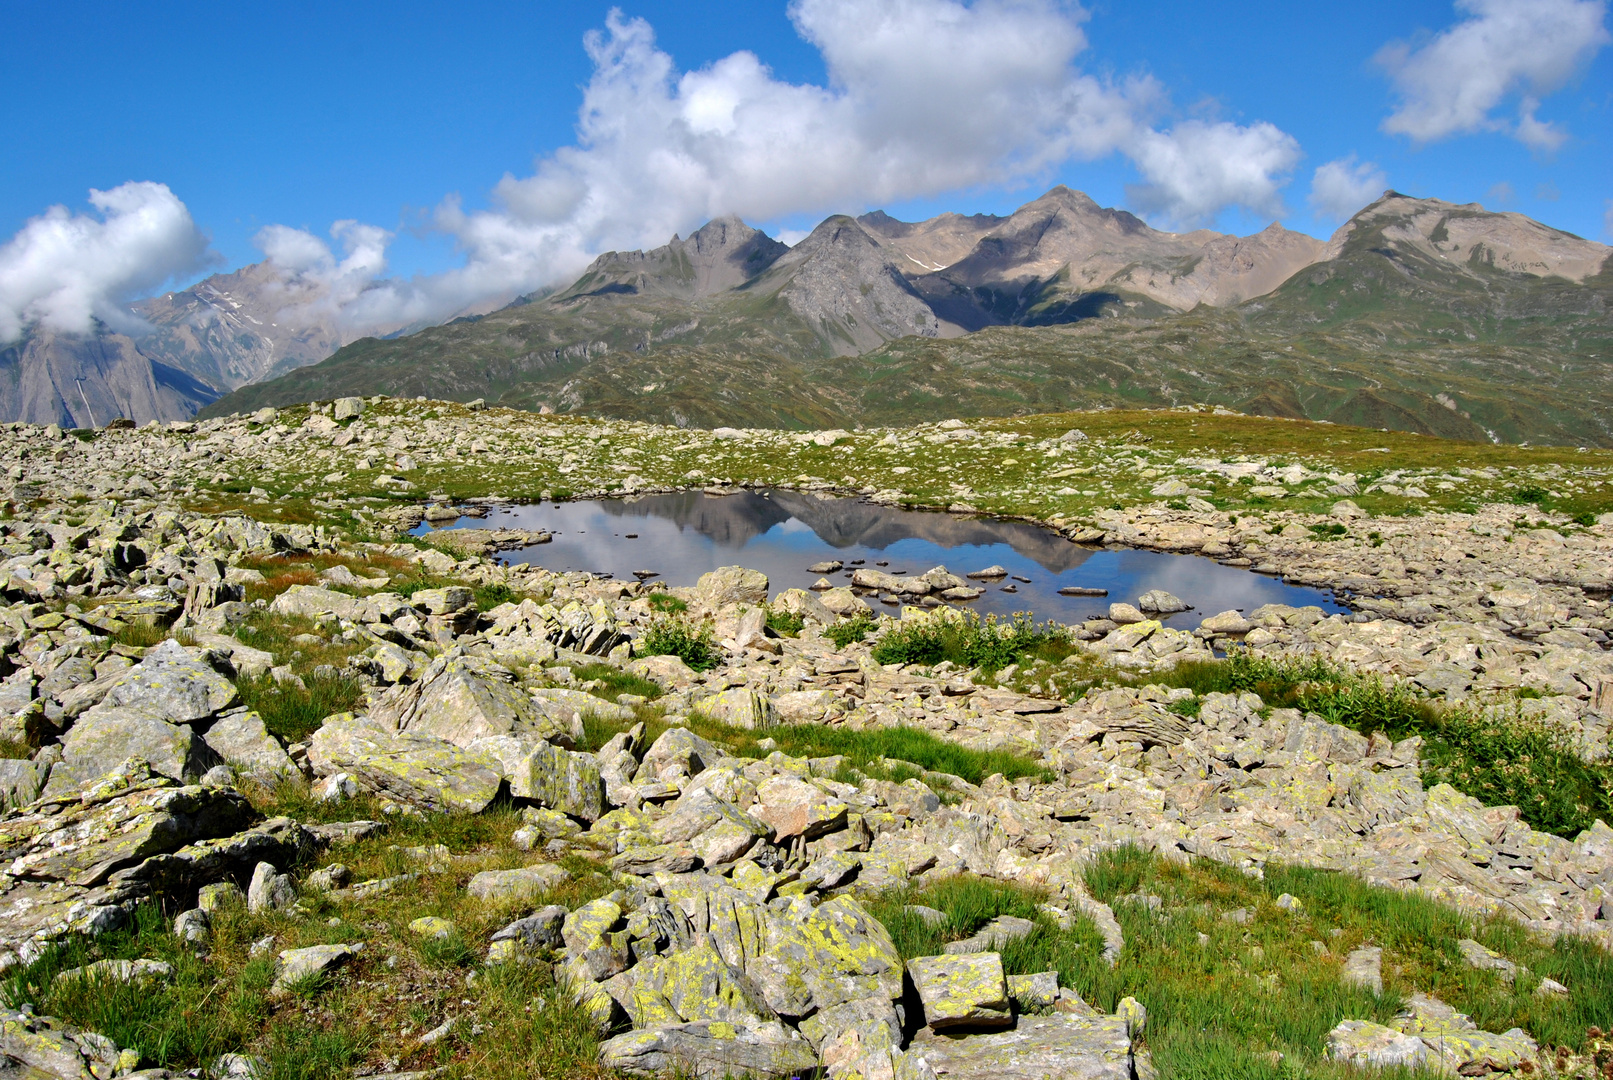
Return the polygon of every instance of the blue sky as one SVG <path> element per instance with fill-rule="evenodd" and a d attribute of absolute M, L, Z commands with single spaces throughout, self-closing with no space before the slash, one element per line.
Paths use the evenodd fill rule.
<path fill-rule="evenodd" d="M 107 297 L 262 259 L 266 241 L 292 273 L 402 281 L 383 304 L 369 287 L 370 319 L 423 317 L 573 270 L 601 247 L 654 242 L 726 208 L 791 239 L 830 212 L 883 208 L 910 219 L 945 210 L 1004 213 L 1060 182 L 1167 227 L 1252 232 L 1273 220 L 1324 237 L 1341 221 L 1339 195 L 1321 212 L 1312 201 L 1316 170 L 1330 163 L 1345 193 L 1380 179 L 1403 192 L 1520 211 L 1581 235 L 1607 241 L 1613 188 L 1613 73 L 1604 0 L 1493 0 L 1336 4 L 1093 2 L 1084 8 L 1043 0 L 815 0 L 738 3 L 646 2 L 610 3 L 6 5 L 0 11 L 1 242 L 56 204 L 68 208 L 59 228 L 28 237 L 99 252 Z M 663 141 L 663 108 L 686 118 L 699 94 L 721 113 L 695 154 L 761 158 L 740 168 L 708 162 L 672 183 L 655 154 L 689 149 Z M 187 217 L 198 236 L 149 238 L 136 255 L 94 231 L 114 215 L 143 212 L 170 229 Z M 591 85 L 597 110 L 583 153 L 539 174 L 538 162 L 579 142 L 578 109 Z M 123 208 L 89 208 L 87 195 L 132 181 L 164 185 L 131 190 Z M 583 48 L 588 32 L 602 33 L 603 61 Z M 332 239 L 333 222 L 361 223 Z M 764 68 L 734 61 L 747 50 Z"/>

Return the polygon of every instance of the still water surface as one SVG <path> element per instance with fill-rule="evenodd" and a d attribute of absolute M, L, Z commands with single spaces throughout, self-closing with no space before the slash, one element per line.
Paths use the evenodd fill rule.
<path fill-rule="evenodd" d="M 1327 593 L 1219 564 L 1209 558 L 1129 549 L 1110 550 L 1079 546 L 1048 530 L 1028 524 L 883 507 L 853 498 L 824 498 L 797 491 L 745 492 L 723 497 L 694 491 L 636 497 L 494 507 L 486 518 L 461 518 L 446 528 L 514 528 L 552 532 L 552 543 L 502 553 L 501 561 L 630 578 L 634 571 L 654 571 L 668 586 L 693 585 L 702 574 L 721 566 L 740 565 L 765 572 L 774 592 L 812 585 L 821 575 L 807 572 L 808 565 L 832 559 L 846 563 L 843 572 L 827 575 L 834 584 L 848 584 L 855 562 L 891 573 L 920 574 L 940 564 L 960 575 L 998 564 L 1015 576 L 999 582 L 974 582 L 987 592 L 966 606 L 985 613 L 1033 612 L 1037 619 L 1068 623 L 1105 613 L 1111 601 L 1132 602 L 1149 589 L 1166 589 L 1197 609 L 1174 617 L 1179 625 L 1195 625 L 1200 618 L 1229 609 L 1252 610 L 1262 604 L 1317 605 L 1329 612 L 1347 611 Z M 1108 589 L 1107 598 L 1060 596 L 1057 590 L 1072 586 Z"/>

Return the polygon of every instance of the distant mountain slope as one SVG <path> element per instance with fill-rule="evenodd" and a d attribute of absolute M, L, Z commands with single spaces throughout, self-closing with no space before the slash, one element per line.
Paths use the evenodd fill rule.
<path fill-rule="evenodd" d="M 104 332 L 84 335 L 69 335 L 40 330 L 0 350 L 0 417 L 35 424 L 57 423 L 65 428 L 100 426 L 121 416 L 138 421 L 187 419 L 219 396 L 219 391 L 179 369 L 153 361 L 139 351 L 135 341 L 125 335 Z"/>
<path fill-rule="evenodd" d="M 1245 411 L 1476 438 L 1613 444 L 1613 278 L 1607 248 L 1516 215 L 1387 193 L 1323 243 L 1274 226 L 1251 237 L 1164 233 L 1063 188 L 1003 219 L 948 216 L 910 225 L 879 215 L 830 219 L 787 253 L 737 221 L 714 222 L 690 238 L 654 252 L 604 255 L 577 284 L 548 298 L 391 341 L 357 341 L 320 364 L 238 391 L 208 408 L 210 414 L 347 394 L 415 394 L 690 424 L 781 426 L 901 423 L 943 417 L 1114 405 L 1214 403 Z M 753 275 L 728 290 L 690 251 L 711 265 Z"/>

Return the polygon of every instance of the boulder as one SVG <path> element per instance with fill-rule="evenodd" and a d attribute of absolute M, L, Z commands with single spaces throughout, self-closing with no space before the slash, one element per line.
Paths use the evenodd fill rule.
<path fill-rule="evenodd" d="M 278 740 L 268 733 L 262 717 L 255 711 L 239 710 L 222 716 L 205 732 L 204 739 L 208 746 L 227 764 L 246 774 L 265 780 L 295 774 L 296 767 Z"/>
<path fill-rule="evenodd" d="M 503 779 L 495 763 L 440 739 L 407 737 L 377 725 L 367 718 L 349 715 L 328 720 L 311 738 L 307 757 L 316 774 L 324 776 L 347 772 L 365 790 L 425 809 L 479 813 L 498 795 Z"/>
<path fill-rule="evenodd" d="M 766 697 L 747 687 L 734 687 L 702 699 L 693 706 L 693 711 L 714 721 L 731 726 L 750 730 L 771 725 L 773 718 L 772 702 Z"/>
<path fill-rule="evenodd" d="M 933 1031 L 960 1028 L 980 1029 L 1008 1026 L 1013 1020 L 1000 954 L 991 952 L 964 955 L 918 957 L 908 961 L 907 970 L 923 1008 L 924 1023 Z"/>
<path fill-rule="evenodd" d="M 103 704 L 143 712 L 170 722 L 188 723 L 208 718 L 235 704 L 238 698 L 235 686 L 201 659 L 201 650 L 188 649 L 169 639 L 150 649 L 141 662 L 114 681 L 103 699 Z"/>
<path fill-rule="evenodd" d="M 696 673 L 679 658 L 674 656 L 659 655 L 639 658 L 628 663 L 624 668 L 628 673 L 650 680 L 669 690 L 683 690 L 695 684 Z"/>
<path fill-rule="evenodd" d="M 515 686 L 512 673 L 489 661 L 468 657 L 456 650 L 435 659 L 415 683 L 386 691 L 371 709 L 371 720 L 412 736 L 431 736 L 465 748 L 478 739 L 497 735 L 528 734 L 571 748 L 582 739 L 580 719 L 567 710 L 549 709 Z"/>
<path fill-rule="evenodd" d="M 141 758 L 157 773 L 180 780 L 195 780 L 221 761 L 218 755 L 191 726 L 173 724 L 140 710 L 118 708 L 104 704 L 85 711 L 62 738 L 64 770 L 61 775 L 69 787 L 112 771 L 128 758 Z M 52 790 L 62 787 L 53 769 Z"/>
<path fill-rule="evenodd" d="M 1156 589 L 1144 593 L 1139 599 L 1137 606 L 1143 613 L 1169 614 L 1188 610 L 1190 606 L 1174 595 L 1164 590 Z"/>
<path fill-rule="evenodd" d="M 468 894 L 475 898 L 496 903 L 525 902 L 558 888 L 571 879 L 571 875 L 560 866 L 549 863 L 540 863 L 501 871 L 482 871 L 472 877 L 467 887 Z"/>
<path fill-rule="evenodd" d="M 0 759 L 0 812 L 8 807 L 25 805 L 37 798 L 44 785 L 48 767 L 24 760 Z"/>
<path fill-rule="evenodd" d="M 360 397 L 344 397 L 335 399 L 333 406 L 333 418 L 338 421 L 359 416 L 365 411 L 366 404 L 364 399 Z"/>
<path fill-rule="evenodd" d="M 808 591 L 800 589 L 789 589 L 781 593 L 773 601 L 771 606 L 774 610 L 801 617 L 808 623 L 820 625 L 828 625 L 836 622 L 836 616 L 818 598 Z"/>
<path fill-rule="evenodd" d="M 872 610 L 866 602 L 848 587 L 841 586 L 828 589 L 819 597 L 820 602 L 826 610 L 839 617 L 854 617 L 860 614 L 868 614 Z"/>
<path fill-rule="evenodd" d="M 782 694 L 772 700 L 773 717 L 777 723 L 788 724 L 815 723 L 824 719 L 836 700 L 836 694 L 829 690 L 799 690 Z"/>
<path fill-rule="evenodd" d="M 290 875 L 280 874 L 272 864 L 260 861 L 255 868 L 246 896 L 247 909 L 252 912 L 289 909 L 296 903 L 298 896 L 294 881 Z"/>
<path fill-rule="evenodd" d="M 554 746 L 544 745 L 529 754 L 511 777 L 511 794 L 519 798 L 526 798 L 585 822 L 593 823 L 606 811 L 604 785 L 602 780 L 599 760 L 594 754 L 573 752 Z"/>
<path fill-rule="evenodd" d="M 1248 633 L 1254 626 L 1236 610 L 1228 610 L 1204 619 L 1200 625 L 1200 629 L 1209 633 L 1221 635 Z"/>
<path fill-rule="evenodd" d="M 728 1077 L 747 1075 L 774 1080 L 809 1075 L 817 1070 L 817 1056 L 805 1041 L 793 1037 L 777 1021 L 752 1026 L 718 1022 L 669 1024 L 616 1036 L 601 1045 L 599 1055 L 600 1066 L 642 1076 L 691 1075 L 702 1080 L 724 1080 Z"/>
<path fill-rule="evenodd" d="M 1082 1016 L 1060 1013 L 1048 1016 L 1021 1016 L 1011 1030 L 962 1038 L 928 1038 L 915 1041 L 908 1054 L 923 1056 L 937 1076 L 950 1080 L 1131 1080 L 1134 1075 L 1130 1033 L 1125 1019 L 1118 1016 Z"/>
<path fill-rule="evenodd" d="M 277 614 L 316 619 L 323 615 L 334 615 L 340 619 L 355 623 L 374 621 L 375 609 L 369 601 L 319 586 L 307 585 L 294 585 L 271 601 L 270 610 Z"/>
<path fill-rule="evenodd" d="M 1381 972 L 1382 948 L 1378 947 L 1361 947 L 1351 952 L 1346 959 L 1341 974 L 1343 985 L 1365 989 L 1376 995 L 1383 994 L 1383 985 Z"/>
<path fill-rule="evenodd" d="M 1421 1039 L 1370 1021 L 1344 1020 L 1328 1033 L 1326 1048 L 1328 1057 L 1354 1066 L 1378 1069 L 1396 1067 L 1415 1069 L 1432 1063 L 1433 1058 Z"/>
<path fill-rule="evenodd" d="M 701 576 L 695 586 L 700 603 L 709 610 L 715 611 L 730 604 L 745 604 L 760 605 L 766 602 L 769 588 L 768 577 L 759 571 L 736 566 L 729 566 L 716 569 Z"/>
<path fill-rule="evenodd" d="M 658 778 L 669 771 L 680 770 L 685 776 L 695 776 L 720 760 L 729 756 L 722 748 L 682 727 L 673 727 L 665 731 L 650 747 L 643 757 L 635 778 L 636 782 Z"/>
<path fill-rule="evenodd" d="M 758 787 L 759 804 L 753 813 L 773 829 L 774 839 L 781 843 L 797 836 L 809 840 L 844 827 L 849 809 L 846 803 L 815 786 L 794 776 L 778 775 L 769 779 Z"/>
<path fill-rule="evenodd" d="M 272 994 L 285 993 L 306 982 L 325 975 L 359 954 L 364 947 L 362 942 L 331 944 L 281 951 L 276 976 L 271 989 Z"/>

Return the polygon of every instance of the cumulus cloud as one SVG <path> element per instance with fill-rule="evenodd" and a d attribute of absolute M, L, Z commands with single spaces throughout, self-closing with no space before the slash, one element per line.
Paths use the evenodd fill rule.
<path fill-rule="evenodd" d="M 1378 198 L 1388 186 L 1387 175 L 1373 162 L 1357 162 L 1355 154 L 1328 162 L 1315 169 L 1308 200 L 1318 217 L 1333 219 L 1349 217 Z"/>
<path fill-rule="evenodd" d="M 656 43 L 649 23 L 614 12 L 584 43 L 595 69 L 583 95 L 575 143 L 539 161 L 530 177 L 507 175 L 495 186 L 490 209 L 469 212 L 452 196 L 435 210 L 432 227 L 454 239 L 464 263 L 445 273 L 409 280 L 379 279 L 346 300 L 342 314 L 354 326 L 399 326 L 446 316 L 568 279 L 601 251 L 655 246 L 718 215 L 734 213 L 753 221 L 857 208 L 984 185 L 1036 180 L 1060 164 L 1122 154 L 1134 161 L 1144 181 L 1135 192 L 1143 209 L 1166 223 L 1198 223 L 1231 204 L 1274 215 L 1280 208 L 1279 188 L 1300 154 L 1295 140 L 1271 125 L 1189 122 L 1161 131 L 1153 125 L 1169 104 L 1161 87 L 1150 78 L 1108 79 L 1083 72 L 1075 62 L 1087 47 L 1084 10 L 1057 0 L 794 0 L 788 11 L 799 34 L 821 52 L 829 77 L 823 86 L 778 80 L 757 55 L 742 50 L 698 70 L 680 72 Z M 324 242 L 303 233 L 296 251 Z"/>
<path fill-rule="evenodd" d="M 1140 209 L 1182 224 L 1208 223 L 1223 208 L 1233 204 L 1260 214 L 1279 216 L 1284 212 L 1280 189 L 1302 154 L 1297 140 L 1271 124 L 1264 122 L 1245 127 L 1226 122 L 1210 123 L 1190 120 L 1167 131 L 1142 131 L 1129 151 L 1147 183 L 1128 187 L 1128 196 Z"/>
<path fill-rule="evenodd" d="M 1536 117 L 1542 99 L 1567 83 L 1611 39 L 1605 25 L 1606 0 L 1457 0 L 1456 7 L 1467 17 L 1416 48 L 1400 41 L 1384 47 L 1376 58 L 1390 76 L 1403 101 L 1381 125 L 1388 133 L 1405 135 L 1420 143 L 1477 131 L 1504 131 L 1536 151 L 1551 152 L 1569 138 L 1565 129 Z M 1516 119 L 1506 119 L 1496 113 L 1500 106 L 1515 101 Z"/>
<path fill-rule="evenodd" d="M 280 275 L 278 284 L 283 296 L 283 317 L 293 322 L 311 323 L 327 317 L 344 318 L 346 310 L 387 270 L 386 250 L 393 236 L 388 230 L 349 219 L 334 223 L 329 234 L 341 247 L 345 256 L 338 260 L 329 243 L 307 231 L 280 225 L 266 226 L 253 239 Z"/>
<path fill-rule="evenodd" d="M 169 280 L 203 268 L 211 262 L 208 238 L 198 229 L 183 202 L 163 183 L 128 182 L 106 191 L 91 189 L 88 199 L 98 214 L 75 214 L 61 204 L 30 220 L 0 251 L 0 344 L 15 340 L 33 323 L 57 332 L 80 333 L 91 330 L 95 319 L 124 332 L 137 332 L 146 326 L 119 303 L 154 290 Z"/>

